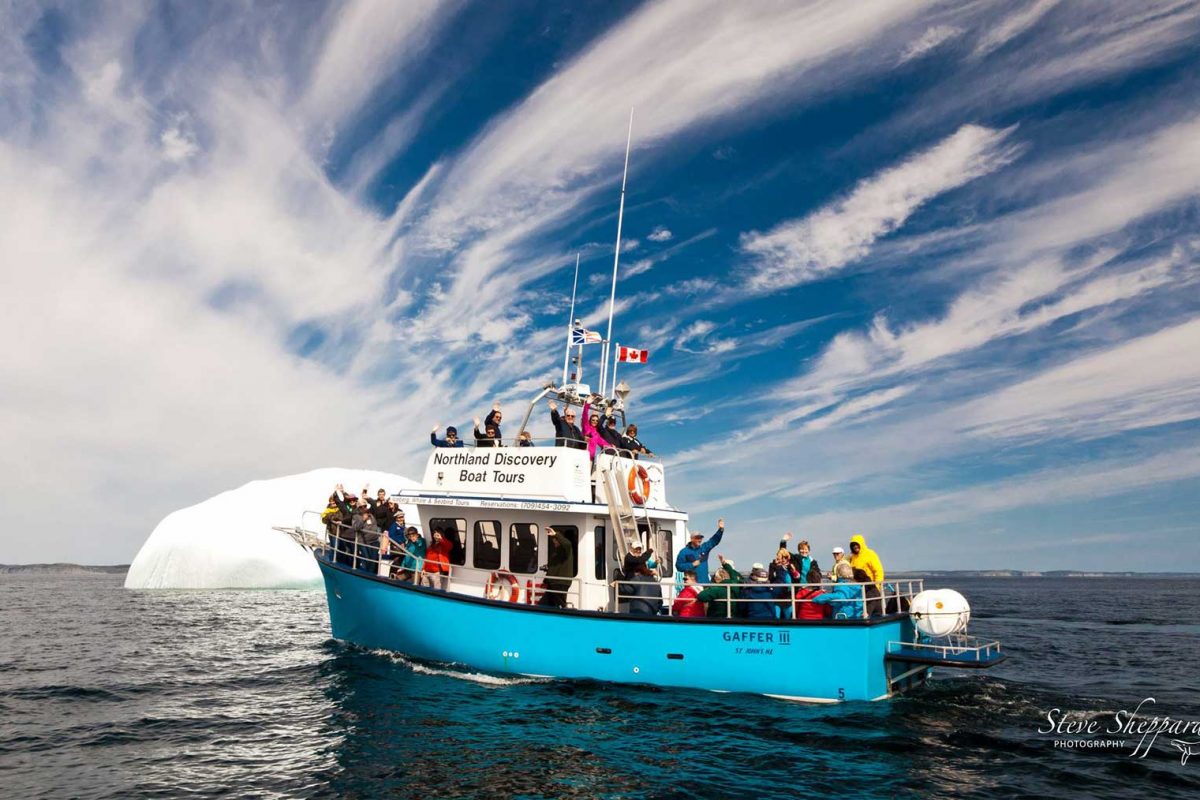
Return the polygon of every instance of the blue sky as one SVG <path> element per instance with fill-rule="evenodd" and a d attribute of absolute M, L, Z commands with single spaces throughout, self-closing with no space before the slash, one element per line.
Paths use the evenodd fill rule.
<path fill-rule="evenodd" d="M 8 4 L 0 12 L 0 331 L 10 350 L 0 366 L 6 519 L 0 561 L 127 561 L 163 514 L 249 480 L 341 464 L 420 476 L 433 423 L 466 425 L 499 397 L 511 413 L 558 369 L 575 252 L 582 254 L 581 317 L 603 325 L 627 116 L 635 108 L 615 340 L 652 351 L 649 365 L 624 368 L 644 440 L 666 457 L 670 493 L 702 529 L 725 516 L 731 556 L 764 561 L 782 531 L 810 538 L 820 553 L 862 531 L 894 568 L 1192 569 L 1200 556 L 1200 303 L 1196 224 L 1200 211 L 1200 4 L 732 2 L 550 3 L 415 2 Z"/>

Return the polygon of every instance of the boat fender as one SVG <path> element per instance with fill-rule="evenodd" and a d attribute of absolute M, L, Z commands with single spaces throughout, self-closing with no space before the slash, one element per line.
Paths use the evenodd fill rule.
<path fill-rule="evenodd" d="M 520 597 L 520 586 L 518 581 L 512 573 L 502 570 L 492 572 L 485 586 L 485 597 L 490 600 L 499 600 L 517 603 Z"/>
<path fill-rule="evenodd" d="M 938 638 L 965 631 L 970 619 L 970 605 L 964 596 L 952 589 L 924 590 L 912 598 L 909 611 L 914 625 L 919 631 L 929 637 Z"/>
<path fill-rule="evenodd" d="M 638 464 L 631 467 L 628 474 L 628 487 L 631 499 L 636 505 L 644 505 L 649 498 L 650 490 L 650 484 L 647 469 L 643 466 Z"/>

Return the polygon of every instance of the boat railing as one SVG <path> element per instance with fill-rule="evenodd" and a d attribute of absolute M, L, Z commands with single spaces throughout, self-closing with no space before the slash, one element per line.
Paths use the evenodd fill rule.
<path fill-rule="evenodd" d="M 906 613 L 912 598 L 923 590 L 923 579 L 884 581 L 882 585 L 873 582 L 770 583 L 750 582 L 693 584 L 698 593 L 714 588 L 719 590 L 708 602 L 724 605 L 724 618 L 744 618 L 753 604 L 779 609 L 779 618 L 790 618 L 801 613 L 802 604 L 815 603 L 816 593 L 801 592 L 810 589 L 826 593 L 835 588 L 855 587 L 850 597 L 828 601 L 834 618 L 866 618 L 895 613 Z M 614 582 L 617 609 L 633 614 L 624 607 L 642 600 L 641 611 L 649 615 L 660 613 L 670 616 L 700 616 L 686 613 L 685 609 L 699 602 L 692 596 L 681 599 L 679 595 L 686 588 L 677 583 L 645 582 L 619 580 Z M 629 589 L 641 585 L 666 589 L 665 599 L 660 592 L 658 597 L 630 593 Z M 742 590 L 748 587 L 768 590 L 765 597 L 744 597 Z M 657 601 L 663 607 L 661 612 L 652 611 Z"/>
<path fill-rule="evenodd" d="M 444 447 L 440 449 L 486 449 L 495 447 L 518 448 L 525 446 L 562 447 L 568 446 L 558 444 L 559 436 L 528 439 L 529 445 L 521 445 L 517 439 L 510 439 L 509 443 L 491 444 L 480 444 L 463 439 L 458 440 L 459 444 L 452 447 Z M 656 454 L 650 453 L 635 452 L 629 449 L 612 446 L 607 446 L 597 452 L 635 460 L 645 460 L 663 463 L 662 459 Z M 580 443 L 584 445 L 574 449 L 586 449 L 586 443 Z"/>
<path fill-rule="evenodd" d="M 490 576 L 505 573 L 513 578 L 507 590 L 502 586 L 497 587 L 495 598 L 535 604 L 545 596 L 561 595 L 563 606 L 582 608 L 582 580 L 577 576 L 573 578 L 546 576 L 534 584 L 536 573 L 526 575 L 526 585 L 521 585 L 519 576 L 504 570 L 469 567 L 448 562 L 437 562 L 437 569 L 429 569 L 429 557 L 410 552 L 400 541 L 393 540 L 384 532 L 380 532 L 379 545 L 367 545 L 358 541 L 354 527 L 343 522 L 322 523 L 326 528 L 324 535 L 302 528 L 288 532 L 320 558 L 393 582 L 414 584 L 453 592 L 458 588 L 470 586 L 484 588 L 486 592 Z M 404 568 L 406 558 L 412 558 L 412 568 Z M 310 514 L 320 516 L 315 512 L 305 512 L 304 519 Z M 564 584 L 567 588 L 555 588 Z"/>

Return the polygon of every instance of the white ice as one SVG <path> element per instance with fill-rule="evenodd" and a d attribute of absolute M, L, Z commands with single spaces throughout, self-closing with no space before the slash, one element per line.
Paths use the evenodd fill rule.
<path fill-rule="evenodd" d="M 328 468 L 279 478 L 254 481 L 168 515 L 155 528 L 131 564 L 124 587 L 137 589 L 300 588 L 321 585 L 320 573 L 311 554 L 285 534 L 272 530 L 272 526 L 301 526 L 303 511 L 322 511 L 331 492 L 339 482 L 351 493 L 357 494 L 367 485 L 373 495 L 381 487 L 391 493 L 418 485 L 412 480 L 393 474 L 369 470 Z M 303 520 L 303 526 L 313 531 L 322 528 L 319 519 L 310 515 Z M 409 505 L 403 506 L 410 524 L 416 521 L 416 508 Z"/>

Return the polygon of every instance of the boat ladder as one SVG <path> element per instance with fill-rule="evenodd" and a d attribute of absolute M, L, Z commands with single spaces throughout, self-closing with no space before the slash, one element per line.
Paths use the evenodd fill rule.
<path fill-rule="evenodd" d="M 605 490 L 609 512 L 614 528 L 619 534 L 616 538 L 619 559 L 623 561 L 624 557 L 635 545 L 641 546 L 641 540 L 638 528 L 638 520 L 627 485 L 620 479 L 619 472 L 613 470 L 614 460 L 606 464 L 601 464 L 599 470 Z"/>

